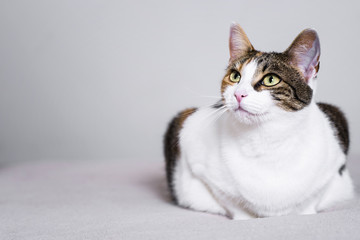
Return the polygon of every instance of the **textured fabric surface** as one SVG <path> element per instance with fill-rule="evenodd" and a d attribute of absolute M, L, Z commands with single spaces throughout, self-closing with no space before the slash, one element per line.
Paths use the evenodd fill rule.
<path fill-rule="evenodd" d="M 56 162 L 52 161 L 0 167 L 0 239 L 4 240 L 27 239 L 25 240 L 79 239 L 226 239 L 360 239 L 360 199 L 356 199 L 330 211 L 314 215 L 298 216 L 289 216 L 239 221 L 233 221 L 221 216 L 192 211 L 175 206 L 169 202 L 164 175 L 164 166 L 162 162 L 140 161 L 108 161 Z M 355 182 L 359 185 L 360 181 L 360 159 L 352 156 L 347 167 L 351 170 Z"/>

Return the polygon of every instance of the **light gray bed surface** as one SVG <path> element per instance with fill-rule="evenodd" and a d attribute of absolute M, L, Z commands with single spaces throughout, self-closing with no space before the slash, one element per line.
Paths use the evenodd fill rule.
<path fill-rule="evenodd" d="M 241 221 L 233 221 L 221 216 L 192 211 L 175 206 L 169 202 L 164 175 L 164 165 L 162 161 L 126 161 L 79 161 L 75 162 L 59 161 L 28 163 L 19 164 L 0 168 L 0 240 L 6 240 L 27 239 L 25 240 L 80 239 L 92 240 L 97 239 L 241 239 L 360 239 L 360 199 L 357 198 L 332 211 L 313 215 L 275 217 Z M 359 186 L 360 161 L 358 157 L 352 157 L 349 161 L 348 168 L 352 173 L 355 183 Z"/>

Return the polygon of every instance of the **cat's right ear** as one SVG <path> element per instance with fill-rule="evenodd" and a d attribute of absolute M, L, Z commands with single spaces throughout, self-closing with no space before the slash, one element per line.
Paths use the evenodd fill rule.
<path fill-rule="evenodd" d="M 229 42 L 230 57 L 230 61 L 238 58 L 246 54 L 254 49 L 243 29 L 241 28 L 239 24 L 235 23 L 231 24 Z"/>

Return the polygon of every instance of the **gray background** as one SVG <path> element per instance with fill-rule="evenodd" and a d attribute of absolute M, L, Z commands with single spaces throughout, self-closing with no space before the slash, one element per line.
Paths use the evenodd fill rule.
<path fill-rule="evenodd" d="M 230 23 L 235 21 L 241 24 L 255 47 L 260 50 L 271 51 L 283 51 L 301 30 L 311 26 L 318 31 L 321 41 L 322 52 L 317 99 L 335 104 L 342 108 L 350 122 L 352 143 L 351 154 L 359 154 L 360 130 L 358 71 L 359 66 L 360 6 L 354 1 L 163 1 L 10 1 L 0 0 L 0 162 L 65 159 L 130 159 L 148 161 L 162 159 L 162 137 L 169 119 L 178 111 L 186 107 L 209 105 L 215 101 L 214 97 L 219 96 L 220 82 L 228 60 L 228 36 Z"/>

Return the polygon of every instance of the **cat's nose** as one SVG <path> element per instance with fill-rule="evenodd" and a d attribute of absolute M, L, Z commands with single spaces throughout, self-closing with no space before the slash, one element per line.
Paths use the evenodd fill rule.
<path fill-rule="evenodd" d="M 248 96 L 247 93 L 243 92 L 235 92 L 235 94 L 234 95 L 238 102 L 239 104 L 241 102 L 244 97 Z"/>

